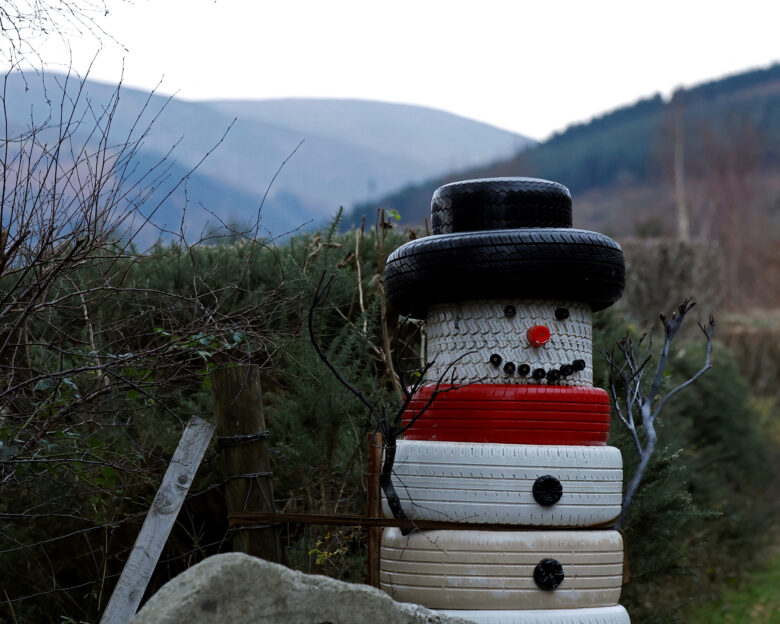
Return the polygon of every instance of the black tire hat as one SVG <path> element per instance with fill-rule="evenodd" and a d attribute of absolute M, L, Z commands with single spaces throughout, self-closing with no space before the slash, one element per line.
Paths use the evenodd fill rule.
<path fill-rule="evenodd" d="M 572 200 L 569 190 L 559 183 L 538 179 L 517 177 L 459 181 L 439 187 L 433 194 L 431 205 L 431 222 L 433 235 L 470 231 L 493 230 L 535 227 L 556 228 L 570 228 L 572 224 Z"/>
<path fill-rule="evenodd" d="M 611 305 L 622 296 L 625 279 L 624 259 L 619 244 L 603 234 L 571 228 L 571 201 L 568 189 L 557 183 L 526 178 L 500 178 L 468 181 L 446 185 L 435 192 L 432 209 L 438 216 L 438 230 L 450 228 L 458 231 L 447 234 L 439 233 L 404 244 L 390 255 L 386 264 L 385 277 L 389 302 L 402 314 L 423 319 L 430 304 L 505 297 L 544 298 L 587 302 L 596 312 Z M 539 227 L 547 210 L 556 227 Z M 497 228 L 498 223 L 512 224 L 512 229 Z"/>

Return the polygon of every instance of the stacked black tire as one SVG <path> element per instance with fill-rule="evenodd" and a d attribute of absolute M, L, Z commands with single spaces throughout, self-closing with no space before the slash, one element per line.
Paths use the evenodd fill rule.
<path fill-rule="evenodd" d="M 428 319 L 428 350 L 444 363 L 430 367 L 429 378 L 404 417 L 409 429 L 396 454 L 394 482 L 406 514 L 411 518 L 459 521 L 475 525 L 471 530 L 415 531 L 405 536 L 393 528 L 384 531 L 380 563 L 380 586 L 399 601 L 412 602 L 483 623 L 594 624 L 628 624 L 628 614 L 617 603 L 622 582 L 623 548 L 620 533 L 608 528 L 619 513 L 622 488 L 622 459 L 618 450 L 605 445 L 609 419 L 608 396 L 592 385 L 591 312 L 603 309 L 621 297 L 624 281 L 623 257 L 619 245 L 604 235 L 571 228 L 571 199 L 568 189 L 554 182 L 524 178 L 461 181 L 437 189 L 432 202 L 433 235 L 402 246 L 387 259 L 386 280 L 389 301 L 401 314 Z M 481 530 L 483 524 L 504 524 L 507 530 Z M 434 391 L 438 391 L 428 409 L 419 413 Z"/>

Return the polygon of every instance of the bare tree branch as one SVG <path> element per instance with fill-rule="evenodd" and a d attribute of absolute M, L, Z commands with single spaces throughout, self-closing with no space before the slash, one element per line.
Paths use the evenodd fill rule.
<path fill-rule="evenodd" d="M 710 317 L 708 327 L 698 324 L 706 339 L 705 361 L 701 369 L 688 379 L 669 391 L 662 397 L 658 396 L 664 377 L 672 342 L 680 329 L 687 314 L 695 305 L 692 299 L 685 299 L 669 318 L 661 313 L 660 318 L 664 331 L 664 341 L 652 380 L 648 386 L 643 385 L 643 377 L 652 358 L 652 334 L 650 332 L 645 354 L 641 356 L 642 344 L 647 334 L 643 335 L 636 347 L 629 335 L 618 342 L 618 350 L 622 358 L 622 364 L 617 361 L 614 350 L 602 353 L 609 367 L 609 389 L 619 419 L 630 435 L 640 459 L 636 470 L 627 484 L 617 525 L 618 529 L 623 526 L 630 506 L 647 470 L 658 440 L 655 424 L 657 418 L 670 399 L 699 379 L 711 366 L 712 339 L 715 323 L 714 318 Z M 624 397 L 620 392 L 619 383 L 623 385 Z M 641 423 L 642 438 L 637 427 Z"/>
<path fill-rule="evenodd" d="M 90 38 L 101 45 L 105 42 L 118 43 L 101 25 L 101 19 L 109 13 L 109 3 L 105 0 L 5 0 L 0 6 L 0 50 L 8 63 L 18 63 L 24 60 L 43 63 L 49 59 L 42 58 L 40 51 L 41 44 L 52 39 L 59 42 L 66 50 L 70 50 L 70 41 L 73 37 L 82 38 Z M 115 0 L 116 3 L 131 3 L 133 0 Z"/>

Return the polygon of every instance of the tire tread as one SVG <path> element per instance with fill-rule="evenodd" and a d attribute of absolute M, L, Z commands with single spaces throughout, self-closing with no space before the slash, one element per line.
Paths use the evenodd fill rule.
<path fill-rule="evenodd" d="M 595 311 L 608 307 L 622 295 L 625 278 L 624 258 L 619 245 L 607 236 L 589 231 L 552 228 L 457 233 L 431 236 L 409 242 L 395 250 L 388 258 L 385 277 L 389 302 L 401 313 L 423 319 L 429 305 L 456 301 L 513 297 L 561 299 L 588 302 Z"/>

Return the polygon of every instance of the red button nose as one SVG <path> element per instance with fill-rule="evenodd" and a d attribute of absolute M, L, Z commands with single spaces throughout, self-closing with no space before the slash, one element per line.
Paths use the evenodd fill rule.
<path fill-rule="evenodd" d="M 530 344 L 535 348 L 540 347 L 547 343 L 550 338 L 550 331 L 545 325 L 537 325 L 527 329 L 527 337 Z"/>

